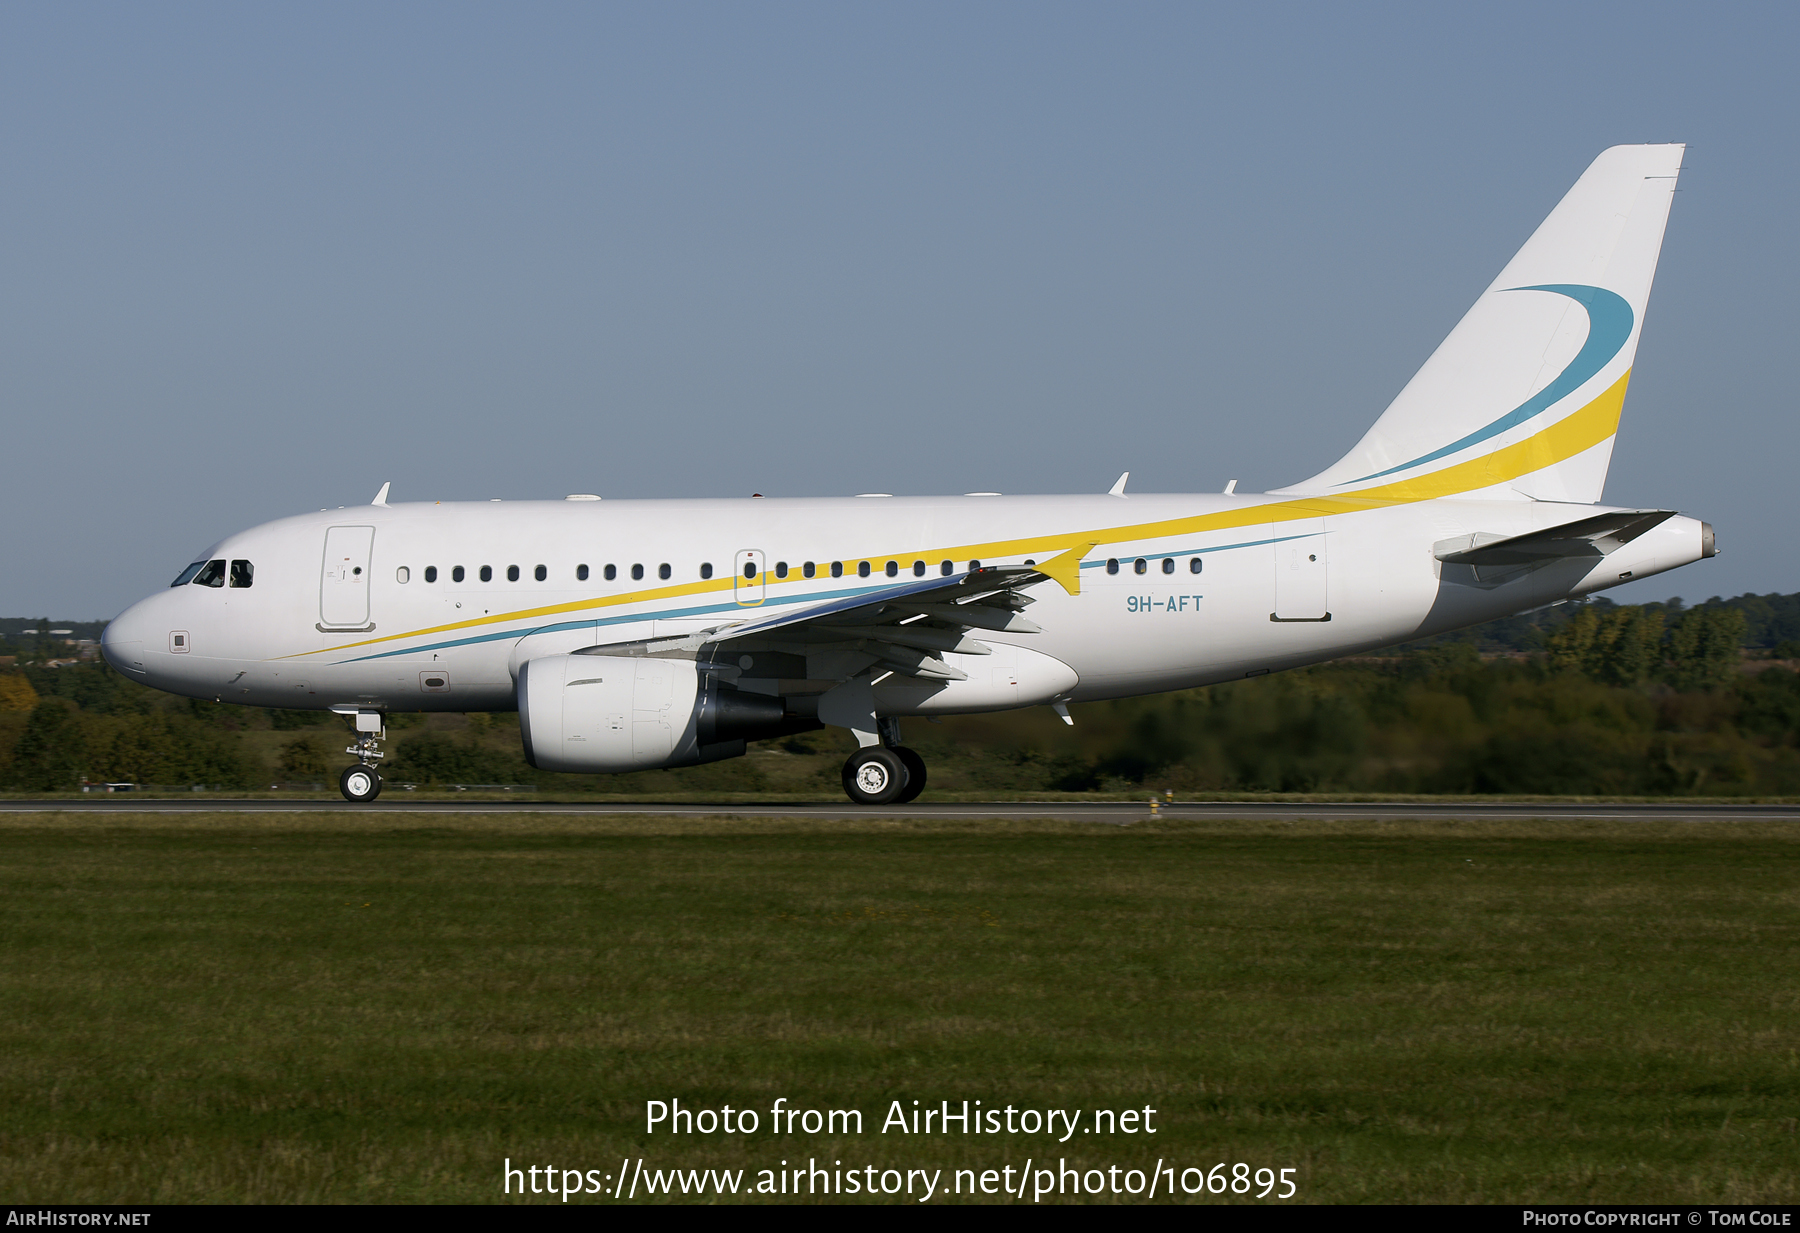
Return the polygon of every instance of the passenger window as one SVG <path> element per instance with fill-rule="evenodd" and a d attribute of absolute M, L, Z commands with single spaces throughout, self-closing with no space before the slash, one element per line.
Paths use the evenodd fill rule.
<path fill-rule="evenodd" d="M 811 561 L 806 561 L 802 567 L 802 573 L 804 577 L 809 579 L 816 576 L 816 564 Z"/>
<path fill-rule="evenodd" d="M 863 561 L 858 564 L 857 571 L 858 576 L 865 579 L 871 575 L 871 564 L 867 561 Z"/>
<path fill-rule="evenodd" d="M 542 582 L 547 580 L 547 566 L 540 564 L 535 567 L 534 573 L 534 577 L 536 581 Z"/>
<path fill-rule="evenodd" d="M 453 582 L 462 583 L 465 579 L 465 568 L 459 565 L 453 568 L 452 575 Z"/>
<path fill-rule="evenodd" d="M 886 563 L 885 572 L 888 577 L 894 577 L 898 576 L 899 569 L 896 561 L 891 560 Z"/>
<path fill-rule="evenodd" d="M 405 566 L 399 566 L 396 571 L 396 581 L 401 584 L 407 584 L 410 580 L 410 568 Z M 248 579 L 241 585 L 237 580 L 235 567 L 240 563 L 234 561 L 232 586 L 249 585 Z M 241 564 L 248 565 L 248 561 Z"/>
<path fill-rule="evenodd" d="M 1147 560 L 1143 558 L 1137 558 L 1134 563 L 1134 572 L 1139 575 L 1146 574 L 1148 567 Z"/>
<path fill-rule="evenodd" d="M 644 567 L 640 562 L 631 566 L 631 578 L 634 580 L 641 580 L 644 576 Z"/>
<path fill-rule="evenodd" d="M 1108 559 L 1106 563 L 1106 572 L 1110 575 L 1115 575 L 1119 573 L 1119 561 L 1116 559 Z"/>
<path fill-rule="evenodd" d="M 1175 561 L 1171 558 L 1165 558 L 1162 562 L 1162 572 L 1165 574 L 1173 574 L 1175 571 Z"/>
<path fill-rule="evenodd" d="M 479 571 L 479 577 L 481 582 L 490 582 L 493 576 L 492 567 L 483 564 Z"/>
<path fill-rule="evenodd" d="M 672 576 L 672 570 L 670 564 L 666 563 L 659 564 L 658 575 L 660 579 L 667 580 Z"/>
<path fill-rule="evenodd" d="M 193 580 L 193 585 L 205 586 L 219 588 L 225 586 L 226 576 L 226 561 L 222 559 L 207 561 Z"/>
<path fill-rule="evenodd" d="M 713 567 L 711 562 L 701 564 L 699 572 L 700 576 L 703 580 L 712 578 L 713 574 Z"/>
<path fill-rule="evenodd" d="M 517 582 L 520 577 L 520 567 L 516 565 L 510 565 L 507 570 L 507 580 L 511 582 Z"/>
<path fill-rule="evenodd" d="M 775 574 L 778 579 L 786 579 L 789 571 L 788 563 L 784 561 L 779 561 L 775 568 Z"/>
<path fill-rule="evenodd" d="M 613 564 L 607 564 L 604 568 L 603 575 L 605 580 L 612 581 L 616 579 L 617 575 L 617 567 Z"/>
<path fill-rule="evenodd" d="M 1202 558 L 1198 557 L 1194 557 L 1190 559 L 1190 571 L 1193 575 L 1202 573 L 1203 562 Z"/>
<path fill-rule="evenodd" d="M 831 565 L 831 575 L 835 578 L 842 577 L 844 572 L 842 562 L 834 561 Z"/>
<path fill-rule="evenodd" d="M 585 563 L 577 566 L 576 571 L 576 576 L 578 581 L 586 581 L 589 577 L 589 566 Z"/>
<path fill-rule="evenodd" d="M 438 573 L 437 567 L 433 566 L 427 566 L 424 572 L 424 581 L 428 583 L 434 583 L 437 581 Z"/>
<path fill-rule="evenodd" d="M 942 560 L 940 563 L 940 574 L 943 576 L 949 576 L 953 571 L 953 563 L 949 560 Z"/>
<path fill-rule="evenodd" d="M 174 587 L 186 585 L 192 581 L 195 577 L 208 563 L 202 560 L 188 565 L 170 585 Z"/>
<path fill-rule="evenodd" d="M 757 572 L 756 563 L 753 561 L 745 564 L 743 572 L 746 579 L 755 579 Z"/>
<path fill-rule="evenodd" d="M 969 568 L 970 572 L 978 571 L 981 567 L 981 561 L 973 559 L 969 563 Z"/>

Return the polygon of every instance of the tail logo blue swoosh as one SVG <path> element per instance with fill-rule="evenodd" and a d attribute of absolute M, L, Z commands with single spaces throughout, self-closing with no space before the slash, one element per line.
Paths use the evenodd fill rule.
<path fill-rule="evenodd" d="M 1629 339 L 1636 318 L 1629 302 L 1611 291 L 1581 284 L 1546 284 L 1505 289 L 1509 291 L 1540 291 L 1563 295 L 1583 305 L 1589 317 L 1589 333 L 1579 353 L 1552 382 L 1521 405 L 1474 432 L 1439 449 L 1393 467 L 1337 485 L 1353 484 L 1390 475 L 1452 454 L 1489 439 L 1537 415 L 1583 385 L 1609 363 Z"/>

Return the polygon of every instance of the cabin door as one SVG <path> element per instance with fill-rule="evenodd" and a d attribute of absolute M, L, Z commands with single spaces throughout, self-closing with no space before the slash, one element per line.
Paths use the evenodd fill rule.
<path fill-rule="evenodd" d="M 1331 619 L 1328 604 L 1328 538 L 1323 517 L 1274 523 L 1271 527 L 1275 559 L 1274 611 L 1270 618 L 1277 621 L 1323 621 Z"/>
<path fill-rule="evenodd" d="M 362 631 L 370 627 L 370 591 L 372 543 L 375 528 L 368 526 L 338 526 L 327 529 L 322 566 L 320 600 L 320 629 Z"/>

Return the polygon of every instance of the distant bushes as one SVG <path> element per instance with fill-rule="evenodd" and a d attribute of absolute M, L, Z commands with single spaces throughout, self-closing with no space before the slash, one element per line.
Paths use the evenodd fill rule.
<path fill-rule="evenodd" d="M 1665 632 L 1663 612 L 1633 605 L 1602 610 L 1587 606 L 1547 638 L 1548 663 L 1559 670 L 1578 673 L 1605 684 L 1631 686 L 1659 680 L 1680 691 L 1728 686 L 1740 672 L 1740 649 L 1747 628 L 1744 612 L 1732 607 L 1705 607 L 1681 612 Z"/>
<path fill-rule="evenodd" d="M 940 787 L 961 773 L 967 788 L 1004 780 L 1009 787 L 1054 790 L 1147 787 L 1194 791 L 1594 794 L 1800 794 L 1800 675 L 1779 666 L 1754 674 L 1737 673 L 1727 684 L 1683 693 L 1666 684 L 1613 685 L 1543 662 L 1479 660 L 1469 648 L 1442 647 L 1383 663 L 1340 663 L 1193 691 L 1077 707 L 1073 730 L 1003 715 L 948 721 L 942 738 L 909 726 L 909 737 L 927 751 Z"/>
<path fill-rule="evenodd" d="M 248 761 L 230 735 L 177 711 L 158 710 L 136 715 L 87 714 L 63 697 L 42 698 L 5 754 L 4 777 L 8 786 L 39 792 L 77 788 L 81 780 L 175 784 L 196 783 L 245 788 L 253 781 Z"/>
<path fill-rule="evenodd" d="M 1382 658 L 1347 661 L 1193 691 L 1083 705 L 1068 728 L 1042 710 L 950 718 L 940 725 L 905 719 L 906 739 L 929 759 L 932 789 L 971 793 L 1091 791 L 1800 795 L 1800 676 L 1783 665 L 1746 673 L 1739 646 L 1748 638 L 1794 634 L 1800 597 L 1748 597 L 1698 606 L 1594 604 L 1502 622 Z M 0 786 L 35 792 L 74 789 L 82 780 L 251 787 L 272 782 L 329 782 L 350 760 L 343 720 L 320 712 L 259 710 L 159 695 L 97 664 L 46 667 L 0 672 Z M 514 716 L 391 716 L 389 782 L 535 784 L 545 788 L 606 793 L 767 791 L 834 792 L 849 738 L 833 729 L 754 746 L 749 759 L 623 776 L 561 776 L 534 771 L 524 763 Z M 1498 640 L 1510 655 L 1482 659 Z"/>
<path fill-rule="evenodd" d="M 536 775 L 524 761 L 522 754 L 502 751 L 466 738 L 460 740 L 441 732 L 427 731 L 402 740 L 395 755 L 382 770 L 385 777 L 430 785 L 460 783 L 513 784 L 530 782 Z"/>

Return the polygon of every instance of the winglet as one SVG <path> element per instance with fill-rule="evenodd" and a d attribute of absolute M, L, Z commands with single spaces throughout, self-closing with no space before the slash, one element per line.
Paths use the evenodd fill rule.
<path fill-rule="evenodd" d="M 1032 568 L 1059 584 L 1071 595 L 1078 595 L 1080 591 L 1080 562 L 1087 552 L 1097 545 L 1098 541 L 1087 541 L 1078 544 L 1047 562 L 1035 564 Z"/>
<path fill-rule="evenodd" d="M 1108 495 L 1123 497 L 1125 496 L 1125 488 L 1131 472 L 1127 470 L 1121 474 L 1119 478 L 1110 490 Z"/>
<path fill-rule="evenodd" d="M 371 503 L 372 506 L 377 506 L 384 507 L 388 505 L 387 497 L 391 486 L 391 481 L 383 483 L 379 491 Z"/>

